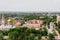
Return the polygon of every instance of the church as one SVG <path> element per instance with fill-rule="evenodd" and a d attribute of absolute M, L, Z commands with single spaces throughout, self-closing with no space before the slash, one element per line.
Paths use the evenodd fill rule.
<path fill-rule="evenodd" d="M 0 21 L 1 21 L 0 30 L 7 30 L 11 28 L 15 28 L 15 26 L 13 26 L 13 19 L 12 18 L 8 18 L 6 21 L 5 16 L 5 15 L 6 14 L 2 13 L 2 19 Z"/>

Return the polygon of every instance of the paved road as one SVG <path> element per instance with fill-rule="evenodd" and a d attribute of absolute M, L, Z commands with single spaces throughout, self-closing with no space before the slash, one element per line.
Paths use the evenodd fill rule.
<path fill-rule="evenodd" d="M 60 35 L 56 29 L 54 29 L 57 35 L 60 36 Z"/>

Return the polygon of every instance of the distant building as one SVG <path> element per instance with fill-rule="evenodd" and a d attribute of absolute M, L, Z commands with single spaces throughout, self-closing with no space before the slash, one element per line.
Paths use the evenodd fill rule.
<path fill-rule="evenodd" d="M 45 23 L 41 20 L 30 20 L 24 24 L 23 25 L 23 26 L 31 28 L 39 29 L 43 27 L 41 26 Z"/>
<path fill-rule="evenodd" d="M 56 40 L 60 40 L 60 36 L 55 36 L 54 40 L 55 39 Z"/>
<path fill-rule="evenodd" d="M 54 27 L 54 23 L 52 22 L 50 22 L 50 25 L 48 29 L 48 34 L 51 33 L 53 33 Z"/>
<path fill-rule="evenodd" d="M 20 20 L 16 22 L 15 25 L 16 26 L 22 26 L 25 22 L 22 20 Z"/>
<path fill-rule="evenodd" d="M 60 15 L 57 15 L 57 23 L 60 22 Z"/>

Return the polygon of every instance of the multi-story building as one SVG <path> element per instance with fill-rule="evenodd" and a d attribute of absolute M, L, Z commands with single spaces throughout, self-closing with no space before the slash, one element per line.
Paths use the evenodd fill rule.
<path fill-rule="evenodd" d="M 57 23 L 60 22 L 60 15 L 57 15 Z"/>

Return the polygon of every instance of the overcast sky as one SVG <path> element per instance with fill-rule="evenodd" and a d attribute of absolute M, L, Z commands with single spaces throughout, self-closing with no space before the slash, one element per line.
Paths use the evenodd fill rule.
<path fill-rule="evenodd" d="M 60 0 L 0 0 L 0 11 L 15 11 L 28 12 L 33 11 L 37 12 L 44 11 L 42 12 L 47 11 L 60 11 Z"/>

